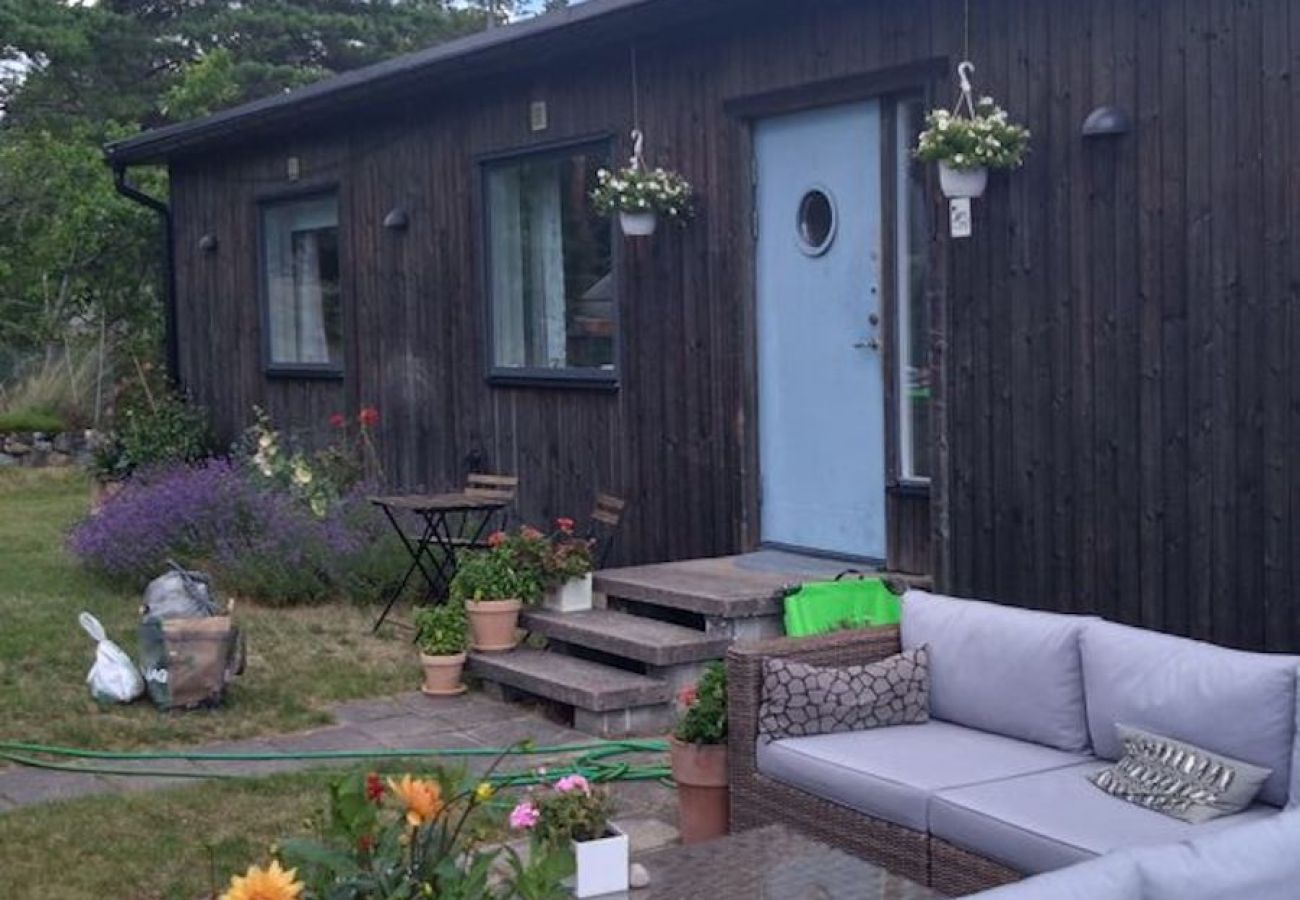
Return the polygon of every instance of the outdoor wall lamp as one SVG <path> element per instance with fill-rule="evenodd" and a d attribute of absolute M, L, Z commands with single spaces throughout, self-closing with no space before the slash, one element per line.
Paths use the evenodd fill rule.
<path fill-rule="evenodd" d="M 382 224 L 385 229 L 400 231 L 405 230 L 409 224 L 409 216 L 405 209 L 399 206 L 390 210 L 383 220 Z"/>
<path fill-rule="evenodd" d="M 1116 106 L 1104 105 L 1095 108 L 1089 113 L 1082 124 L 1081 133 L 1084 138 L 1088 138 L 1123 135 L 1131 131 L 1131 121 L 1129 115 L 1122 109 Z"/>
<path fill-rule="evenodd" d="M 198 246 L 200 250 L 206 253 L 210 253 L 215 252 L 218 246 L 218 239 L 213 233 L 204 233 L 198 241 Z"/>

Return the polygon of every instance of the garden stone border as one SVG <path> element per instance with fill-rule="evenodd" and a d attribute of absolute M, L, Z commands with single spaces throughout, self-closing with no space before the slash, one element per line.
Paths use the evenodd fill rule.
<path fill-rule="evenodd" d="M 16 432 L 0 434 L 0 468 L 54 468 L 75 466 L 87 466 L 91 463 L 93 450 L 98 436 L 94 430 L 72 430 L 57 433 L 35 432 Z"/>

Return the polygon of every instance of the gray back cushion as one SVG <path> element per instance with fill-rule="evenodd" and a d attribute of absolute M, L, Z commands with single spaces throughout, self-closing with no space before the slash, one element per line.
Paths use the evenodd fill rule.
<path fill-rule="evenodd" d="M 1136 856 L 1142 883 L 1142 897 L 1149 900 L 1295 900 L 1300 891 L 1300 812 L 1289 811 L 1235 827 L 1220 830 L 1181 843 L 1137 850 Z"/>
<path fill-rule="evenodd" d="M 1250 653 L 1102 621 L 1089 622 L 1081 641 L 1089 730 L 1097 756 L 1117 760 L 1123 751 L 1116 729 L 1117 722 L 1156 733 L 1272 770 L 1259 796 L 1262 801 L 1279 806 L 1286 804 L 1289 791 L 1296 726 L 1296 672 L 1300 659 L 1293 656 Z"/>
<path fill-rule="evenodd" d="M 1073 752 L 1085 751 L 1089 746 L 1078 639 L 1088 618 L 1024 610 L 981 601 L 956 599 L 914 590 L 907 593 L 902 603 L 901 636 L 904 650 L 929 645 L 930 671 L 930 712 L 936 718 Z"/>

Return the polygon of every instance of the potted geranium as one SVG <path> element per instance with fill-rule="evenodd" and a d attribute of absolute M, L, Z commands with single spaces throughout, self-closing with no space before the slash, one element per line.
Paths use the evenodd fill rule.
<path fill-rule="evenodd" d="M 727 834 L 729 826 L 729 794 L 727 764 L 727 712 L 726 671 L 723 663 L 715 662 L 709 665 L 695 686 L 685 688 L 678 697 L 685 709 L 670 740 L 670 755 L 673 777 L 677 787 L 679 811 L 679 829 L 683 842 L 687 844 L 705 841 Z"/>
<path fill-rule="evenodd" d="M 634 158 L 629 166 L 615 171 L 600 169 L 597 173 L 597 185 L 592 192 L 593 205 L 597 212 L 606 216 L 618 215 L 623 233 L 629 236 L 649 236 L 655 232 L 659 216 L 684 222 L 692 213 L 693 188 L 680 174 L 662 168 L 646 169 Z"/>
<path fill-rule="evenodd" d="M 586 898 L 628 890 L 629 884 L 629 837 L 611 823 L 612 803 L 607 789 L 593 786 L 582 774 L 571 774 L 558 779 L 551 788 L 533 792 L 517 804 L 508 819 L 513 828 L 529 832 L 535 852 L 550 854 L 567 847 L 574 857 L 573 897 Z"/>
<path fill-rule="evenodd" d="M 561 612 L 569 612 L 591 609 L 592 603 L 593 541 L 576 535 L 574 519 L 561 517 L 555 520 L 555 532 L 546 539 L 537 560 L 540 576 L 545 592 L 542 603 L 545 608 Z"/>
<path fill-rule="evenodd" d="M 968 114 L 940 109 L 933 110 L 927 114 L 925 128 L 919 136 L 915 154 L 921 161 L 938 163 L 942 190 L 947 198 L 980 197 L 986 188 L 988 169 L 1014 169 L 1021 165 L 1029 144 L 1030 134 L 1029 130 L 1010 121 L 1006 112 L 999 107 L 991 97 L 984 97 L 972 106 L 968 105 Z"/>
<path fill-rule="evenodd" d="M 442 604 L 423 608 L 415 614 L 416 642 L 420 652 L 424 675 L 423 694 L 434 696 L 450 696 L 462 693 L 467 689 L 461 680 L 468 644 L 468 626 L 465 608 L 460 602 L 452 601 Z"/>
<path fill-rule="evenodd" d="M 461 559 L 450 586 L 451 600 L 464 603 L 468 618 L 473 649 L 488 652 L 511 650 L 518 643 L 517 624 L 519 613 L 524 603 L 533 603 L 540 599 L 542 589 L 537 571 L 522 555 L 518 545 L 525 537 L 497 532 L 490 537 L 488 549 L 467 552 Z"/>

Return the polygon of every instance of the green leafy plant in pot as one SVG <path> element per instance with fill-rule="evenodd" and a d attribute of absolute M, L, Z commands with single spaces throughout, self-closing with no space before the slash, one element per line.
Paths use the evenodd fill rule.
<path fill-rule="evenodd" d="M 462 693 L 467 689 L 461 680 L 469 641 L 467 615 L 461 602 L 452 601 L 448 603 L 421 608 L 415 615 L 416 640 L 424 670 L 423 694 L 434 696 L 450 696 Z"/>
<path fill-rule="evenodd" d="M 479 651 L 493 652 L 513 649 L 518 640 L 517 627 L 519 613 L 523 605 L 537 602 L 542 594 L 542 584 L 536 566 L 529 562 L 522 549 L 525 542 L 532 539 L 522 528 L 520 533 L 512 535 L 505 532 L 496 532 L 490 537 L 488 549 L 469 552 L 462 557 L 450 587 L 451 598 L 464 604 L 468 616 L 472 648 Z"/>
<path fill-rule="evenodd" d="M 678 700 L 684 710 L 672 735 L 670 750 L 673 777 L 677 787 L 679 810 L 679 829 L 683 842 L 688 844 L 705 841 L 727 834 L 729 827 L 729 784 L 727 767 L 727 684 L 725 667 L 720 661 L 709 664 L 696 685 L 687 687 L 679 693 Z"/>

